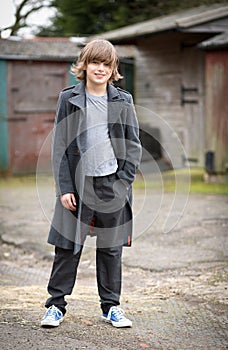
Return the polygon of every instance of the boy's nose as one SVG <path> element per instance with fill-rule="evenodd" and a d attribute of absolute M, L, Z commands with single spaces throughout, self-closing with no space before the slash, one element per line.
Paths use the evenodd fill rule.
<path fill-rule="evenodd" d="M 104 63 L 100 63 L 98 67 L 99 70 L 104 70 Z"/>

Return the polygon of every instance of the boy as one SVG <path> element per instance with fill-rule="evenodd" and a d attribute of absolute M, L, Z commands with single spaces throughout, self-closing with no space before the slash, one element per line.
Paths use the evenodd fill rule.
<path fill-rule="evenodd" d="M 102 319 L 116 327 L 132 327 L 132 322 L 124 316 L 122 310 L 118 308 L 121 290 L 121 266 L 122 246 L 131 244 L 132 221 L 131 200 L 131 187 L 141 156 L 141 147 L 138 135 L 138 125 L 131 95 L 125 91 L 113 86 L 112 82 L 121 78 L 118 72 L 118 57 L 112 44 L 106 40 L 98 39 L 90 42 L 82 50 L 76 64 L 72 66 L 72 71 L 76 78 L 81 81 L 78 85 L 63 90 L 59 98 L 54 129 L 52 159 L 57 196 L 55 210 L 48 238 L 49 243 L 55 246 L 55 255 L 51 274 L 47 289 L 51 297 L 47 300 L 45 305 L 48 309 L 41 322 L 41 326 L 57 327 L 62 322 L 66 311 L 66 305 L 65 296 L 71 294 L 76 280 L 77 269 L 87 233 L 96 236 L 96 256 L 97 282 L 102 312 Z"/>

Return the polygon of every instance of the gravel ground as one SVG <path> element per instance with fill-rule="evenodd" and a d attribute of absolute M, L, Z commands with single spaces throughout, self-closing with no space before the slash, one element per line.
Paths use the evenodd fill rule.
<path fill-rule="evenodd" d="M 179 207 L 172 209 L 172 217 L 177 223 L 171 230 L 164 230 L 162 225 L 173 202 L 173 194 L 165 194 L 162 199 L 159 193 L 147 193 L 145 202 L 145 194 L 138 190 L 134 194 L 134 209 L 136 220 L 136 233 L 132 248 L 124 248 L 123 265 L 123 287 L 121 305 L 133 322 L 133 329 L 116 329 L 101 321 L 95 274 L 95 257 L 94 240 L 89 240 L 84 250 L 78 274 L 77 284 L 72 295 L 68 297 L 68 311 L 64 321 L 58 329 L 42 329 L 39 324 L 44 312 L 44 303 L 47 297 L 46 287 L 50 272 L 54 249 L 46 244 L 47 235 L 54 202 L 52 179 L 48 179 L 39 183 L 37 187 L 34 181 L 22 178 L 17 184 L 0 180 L 0 233 L 1 237 L 0 252 L 1 262 L 0 267 L 1 273 L 0 286 L 1 310 L 0 333 L 1 349 L 95 349 L 132 350 L 143 349 L 186 350 L 190 349 L 217 350 L 228 348 L 227 316 L 228 306 L 227 260 L 228 196 L 202 195 L 176 196 Z"/>

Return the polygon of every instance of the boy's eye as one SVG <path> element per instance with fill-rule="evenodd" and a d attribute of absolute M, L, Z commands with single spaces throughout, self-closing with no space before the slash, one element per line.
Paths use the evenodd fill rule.
<path fill-rule="evenodd" d="M 93 60 L 95 61 L 92 61 L 93 64 L 97 64 L 98 65 L 102 63 L 106 66 L 108 67 L 112 64 L 98 61 Z"/>

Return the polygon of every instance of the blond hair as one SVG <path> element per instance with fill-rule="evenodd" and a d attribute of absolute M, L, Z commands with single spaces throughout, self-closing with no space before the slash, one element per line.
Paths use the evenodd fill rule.
<path fill-rule="evenodd" d="M 102 39 L 96 39 L 86 44 L 84 48 L 82 49 L 77 61 L 77 63 L 72 65 L 71 69 L 71 73 L 75 76 L 76 79 L 81 80 L 86 80 L 86 69 L 88 64 L 94 61 L 103 62 L 111 66 L 112 68 L 112 74 L 109 80 L 109 83 L 116 81 L 123 78 L 118 71 L 119 59 L 116 51 L 113 45 L 109 41 Z"/>

